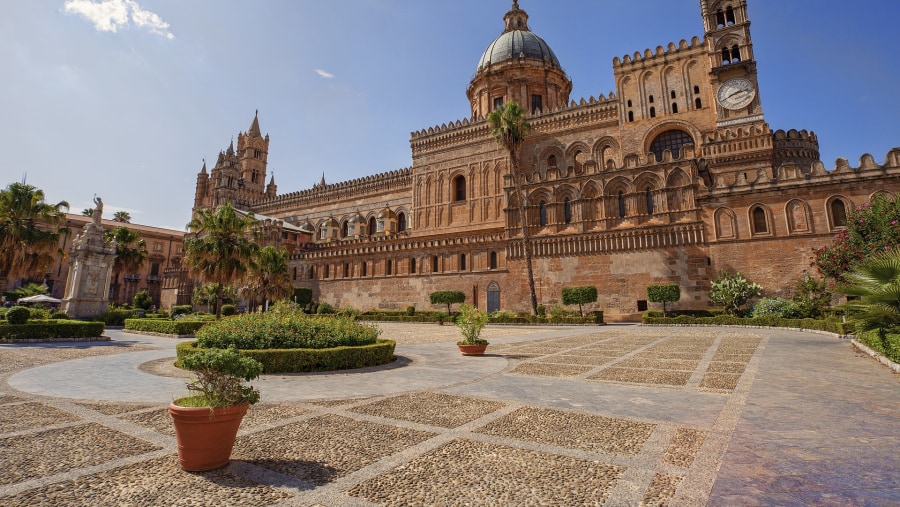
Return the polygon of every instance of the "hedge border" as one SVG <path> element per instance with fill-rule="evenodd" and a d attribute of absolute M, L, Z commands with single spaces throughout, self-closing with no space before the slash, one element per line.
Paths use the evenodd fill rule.
<path fill-rule="evenodd" d="M 88 322 L 68 320 L 52 320 L 31 321 L 24 324 L 7 324 L 0 325 L 0 343 L 38 343 L 30 340 L 39 340 L 43 342 L 58 341 L 62 342 L 79 341 L 108 341 L 110 338 L 103 339 L 102 335 L 105 330 L 105 325 L 101 322 Z"/>
<path fill-rule="evenodd" d="M 202 327 L 211 321 L 154 319 L 139 318 L 135 319 L 126 319 L 124 330 L 131 331 L 163 335 L 180 336 L 192 336 Z"/>
<path fill-rule="evenodd" d="M 387 364 L 393 361 L 396 341 L 379 339 L 374 344 L 359 346 L 345 346 L 323 349 L 284 349 L 240 350 L 241 353 L 262 362 L 265 374 L 284 373 L 321 372 L 354 369 Z M 175 347 L 179 364 L 184 355 L 198 351 L 196 339 L 192 341 L 180 343 Z"/>
<path fill-rule="evenodd" d="M 765 327 L 787 328 L 808 331 L 822 331 L 831 333 L 841 336 L 847 336 L 854 331 L 852 324 L 835 321 L 829 321 L 817 319 L 786 319 L 770 317 L 742 318 L 725 315 L 714 317 L 693 318 L 683 315 L 673 318 L 649 317 L 645 315 L 641 322 L 646 325 L 665 325 L 676 326 L 680 325 L 693 326 L 728 326 Z"/>

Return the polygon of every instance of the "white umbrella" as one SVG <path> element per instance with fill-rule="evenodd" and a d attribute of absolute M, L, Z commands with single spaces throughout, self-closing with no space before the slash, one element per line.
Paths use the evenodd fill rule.
<path fill-rule="evenodd" d="M 20 303 L 24 302 L 29 303 L 40 303 L 59 304 L 62 302 L 60 299 L 54 298 L 50 296 L 44 295 L 37 295 L 21 298 L 17 301 Z"/>

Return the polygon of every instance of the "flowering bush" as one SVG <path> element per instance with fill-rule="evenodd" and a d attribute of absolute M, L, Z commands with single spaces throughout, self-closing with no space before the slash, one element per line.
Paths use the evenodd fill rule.
<path fill-rule="evenodd" d="M 900 201 L 882 194 L 877 194 L 867 203 L 858 206 L 848 214 L 846 227 L 835 234 L 832 244 L 815 250 L 815 260 L 813 264 L 826 276 L 838 282 L 843 282 L 845 272 L 850 270 L 852 265 L 877 252 L 889 251 L 900 247 Z"/>
<path fill-rule="evenodd" d="M 717 305 L 722 306 L 727 314 L 734 316 L 738 315 L 742 307 L 748 303 L 751 299 L 760 295 L 762 288 L 758 284 L 749 282 L 738 272 L 733 273 L 725 270 L 719 272 L 716 279 L 711 281 L 711 289 L 709 295 L 710 301 Z"/>
<path fill-rule="evenodd" d="M 355 322 L 351 319 L 338 317 L 334 318 L 313 317 L 295 313 L 279 313 L 267 312 L 262 314 L 243 314 L 212 322 L 197 331 L 198 345 L 203 348 L 226 348 L 232 345 L 242 350 L 305 348 L 319 349 L 346 346 L 368 345 L 375 343 L 380 332 L 377 328 Z"/>

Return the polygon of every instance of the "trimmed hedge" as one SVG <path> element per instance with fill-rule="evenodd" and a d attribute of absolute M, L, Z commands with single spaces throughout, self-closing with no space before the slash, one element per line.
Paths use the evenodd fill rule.
<path fill-rule="evenodd" d="M 794 328 L 825 331 L 843 335 L 853 333 L 854 329 L 853 325 L 836 320 L 802 319 L 787 319 L 772 317 L 742 318 L 726 315 L 722 315 L 714 317 L 694 318 L 684 314 L 674 318 L 650 317 L 645 314 L 642 320 L 644 324 L 667 325 L 726 325 L 772 327 Z"/>
<path fill-rule="evenodd" d="M 209 321 L 191 320 L 185 319 L 173 320 L 153 318 L 154 319 L 143 318 L 125 319 L 125 329 L 130 330 L 155 333 L 175 335 L 194 335 L 200 328 L 209 323 Z"/>
<path fill-rule="evenodd" d="M 317 372 L 359 368 L 386 364 L 392 361 L 396 342 L 391 340 L 378 339 L 375 343 L 361 346 L 344 346 L 320 349 L 286 349 L 240 350 L 241 353 L 262 363 L 264 373 L 286 373 Z M 179 364 L 184 356 L 198 351 L 197 340 L 178 344 L 176 348 Z"/>
<path fill-rule="evenodd" d="M 0 325 L 0 340 L 34 339 L 57 338 L 89 338 L 102 336 L 106 326 L 101 322 L 87 322 L 67 320 L 42 320 L 29 322 L 24 324 L 6 324 Z"/>
<path fill-rule="evenodd" d="M 900 334 L 886 333 L 884 343 L 879 336 L 877 330 L 872 330 L 858 334 L 856 338 L 860 342 L 866 345 L 870 348 L 879 352 L 889 359 L 896 363 L 900 363 Z"/>
<path fill-rule="evenodd" d="M 209 348 L 225 348 L 232 346 L 242 350 L 286 349 L 295 348 L 331 348 L 341 346 L 357 346 L 375 343 L 380 331 L 374 327 L 358 323 L 351 318 L 309 316 L 297 313 L 281 313 L 267 312 L 262 314 L 245 314 L 221 319 L 206 326 L 196 333 L 200 347 Z"/>
<path fill-rule="evenodd" d="M 569 316 L 557 317 L 535 316 L 524 314 L 519 315 L 511 313 L 500 312 L 495 314 L 489 314 L 489 324 L 603 324 L 603 311 L 595 311 L 589 316 Z M 402 311 L 369 311 L 357 316 L 357 320 L 364 321 L 405 322 L 431 323 L 442 319 L 446 324 L 454 324 L 455 316 L 448 317 L 445 312 L 423 311 L 417 310 L 414 315 L 409 315 Z"/>

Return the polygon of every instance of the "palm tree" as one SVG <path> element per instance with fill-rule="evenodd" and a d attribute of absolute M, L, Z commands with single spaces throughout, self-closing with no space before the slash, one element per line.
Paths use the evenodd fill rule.
<path fill-rule="evenodd" d="M 59 246 L 59 235 L 68 230 L 64 227 L 66 211 L 69 206 L 65 200 L 55 204 L 46 204 L 43 191 L 33 186 L 22 183 L 12 183 L 4 190 L 0 191 L 0 274 L 5 272 L 10 279 L 21 276 L 42 275 L 54 260 L 54 254 L 63 254 Z"/>
<path fill-rule="evenodd" d="M 119 275 L 124 272 L 133 272 L 139 269 L 143 264 L 148 256 L 145 243 L 140 234 L 124 226 L 120 226 L 105 232 L 104 236 L 107 241 L 115 241 L 116 247 L 116 256 L 113 267 L 115 292 L 117 301 L 119 294 Z"/>
<path fill-rule="evenodd" d="M 81 211 L 81 215 L 83 216 L 92 217 L 92 216 L 94 212 L 94 208 L 86 208 Z"/>
<path fill-rule="evenodd" d="M 256 223 L 252 213 L 244 215 L 227 203 L 215 209 L 198 209 L 188 226 L 192 236 L 184 241 L 185 254 L 184 261 L 194 273 L 200 276 L 205 282 L 217 284 L 216 297 L 216 319 L 221 318 L 221 307 L 222 287 L 233 283 L 242 278 L 252 265 L 254 257 L 259 247 L 249 237 Z"/>
<path fill-rule="evenodd" d="M 488 115 L 487 121 L 491 129 L 491 134 L 499 145 L 507 150 L 509 159 L 510 172 L 515 183 L 517 201 L 519 205 L 519 213 L 523 237 L 523 243 L 533 316 L 537 314 L 537 301 L 533 269 L 531 242 L 527 221 L 525 201 L 526 197 L 522 188 L 522 182 L 523 176 L 519 168 L 519 157 L 525 136 L 531 128 L 525 117 L 525 111 L 515 102 L 509 102 L 498 107 Z"/>
<path fill-rule="evenodd" d="M 255 295 L 261 295 L 264 300 L 275 300 L 289 297 L 293 291 L 288 264 L 289 254 L 285 248 L 277 248 L 273 246 L 267 246 L 259 250 L 249 274 L 248 291 Z"/>
<path fill-rule="evenodd" d="M 112 220 L 116 222 L 125 223 L 130 223 L 131 218 L 129 212 L 121 210 L 115 212 Z"/>
<path fill-rule="evenodd" d="M 854 266 L 851 272 L 844 275 L 845 283 L 837 290 L 843 294 L 860 298 L 849 302 L 844 306 L 853 312 L 852 319 L 856 324 L 857 331 L 877 330 L 883 345 L 887 346 L 885 330 L 900 325 L 900 252 L 891 250 L 865 259 Z"/>

